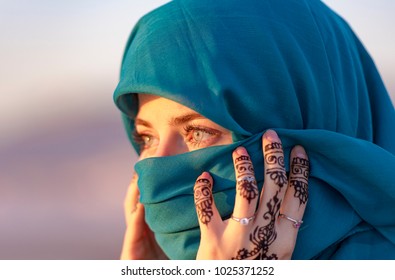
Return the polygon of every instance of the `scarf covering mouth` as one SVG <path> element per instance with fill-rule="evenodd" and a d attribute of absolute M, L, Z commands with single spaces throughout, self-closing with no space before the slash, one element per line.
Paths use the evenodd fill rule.
<path fill-rule="evenodd" d="M 276 130 L 282 140 L 286 159 L 293 145 L 300 144 L 305 148 L 310 160 L 309 199 L 292 259 L 395 259 L 395 186 L 393 175 L 395 168 L 395 110 L 373 62 L 361 43 L 345 21 L 321 2 L 316 0 L 179 0 L 169 2 L 143 17 L 134 28 L 127 44 L 122 65 L 120 81 L 114 93 L 114 101 L 120 110 L 131 142 L 138 149 L 131 136 L 138 107 L 136 93 L 152 94 L 173 100 L 194 110 L 232 132 L 234 143 L 230 145 L 210 147 L 179 155 L 141 160 L 134 166 L 139 176 L 138 184 L 146 214 L 146 221 L 154 233 L 158 243 L 170 259 L 195 259 L 200 240 L 200 232 L 193 197 L 194 181 L 204 171 L 208 171 L 214 178 L 213 195 L 221 216 L 225 219 L 231 215 L 234 206 L 235 182 L 231 153 L 237 146 L 244 145 L 250 153 L 259 186 L 263 184 L 263 160 L 261 142 L 261 134 L 269 128 Z"/>

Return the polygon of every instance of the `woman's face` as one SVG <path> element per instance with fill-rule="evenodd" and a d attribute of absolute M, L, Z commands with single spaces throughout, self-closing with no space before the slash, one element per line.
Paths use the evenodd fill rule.
<path fill-rule="evenodd" d="M 211 146 L 228 144 L 232 143 L 232 137 L 231 132 L 199 114 L 193 110 L 180 104 L 165 98 L 146 94 L 138 94 L 139 104 L 139 110 L 135 120 L 135 129 L 134 140 L 141 146 L 141 158 L 171 156 Z"/>

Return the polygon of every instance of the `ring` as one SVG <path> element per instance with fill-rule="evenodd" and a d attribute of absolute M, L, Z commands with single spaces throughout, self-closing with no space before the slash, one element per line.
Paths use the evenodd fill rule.
<path fill-rule="evenodd" d="M 249 224 L 250 222 L 254 220 L 255 216 L 255 213 L 253 216 L 244 218 L 238 218 L 233 216 L 233 215 L 232 213 L 231 219 L 235 221 L 240 223 L 241 225 L 245 226 Z"/>
<path fill-rule="evenodd" d="M 255 180 L 254 176 L 250 176 L 246 175 L 246 176 L 241 177 L 237 179 L 237 183 L 247 181 L 251 183 L 256 181 Z"/>
<path fill-rule="evenodd" d="M 280 213 L 279 216 L 279 217 L 284 218 L 292 222 L 293 222 L 293 227 L 295 228 L 299 228 L 303 222 L 304 221 L 300 220 L 299 221 L 288 216 Z"/>

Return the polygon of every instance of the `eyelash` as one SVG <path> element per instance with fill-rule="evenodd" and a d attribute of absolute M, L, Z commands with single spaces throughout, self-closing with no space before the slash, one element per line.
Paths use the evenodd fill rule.
<path fill-rule="evenodd" d="M 199 147 L 200 144 L 205 141 L 197 142 L 193 142 L 193 135 L 192 138 L 189 134 L 192 132 L 201 132 L 206 133 L 212 136 L 218 135 L 219 133 L 218 131 L 204 127 L 203 127 L 196 125 L 187 125 L 183 128 L 184 132 L 184 137 L 187 138 L 189 137 L 192 140 L 189 140 L 191 144 L 194 147 Z"/>

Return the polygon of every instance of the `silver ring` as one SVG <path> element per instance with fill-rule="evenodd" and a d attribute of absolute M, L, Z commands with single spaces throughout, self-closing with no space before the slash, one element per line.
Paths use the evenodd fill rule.
<path fill-rule="evenodd" d="M 300 220 L 299 221 L 288 216 L 280 213 L 279 216 L 279 217 L 284 218 L 292 222 L 293 222 L 293 227 L 295 228 L 299 228 L 303 222 L 304 221 Z"/>
<path fill-rule="evenodd" d="M 231 219 L 235 221 L 240 223 L 241 225 L 245 226 L 249 224 L 250 222 L 254 220 L 255 216 L 255 213 L 253 216 L 244 218 L 238 218 L 233 216 L 233 215 L 232 213 Z"/>
<path fill-rule="evenodd" d="M 247 176 L 243 176 L 237 179 L 237 183 L 247 181 L 251 183 L 256 181 L 255 180 L 254 176 L 245 175 Z"/>

